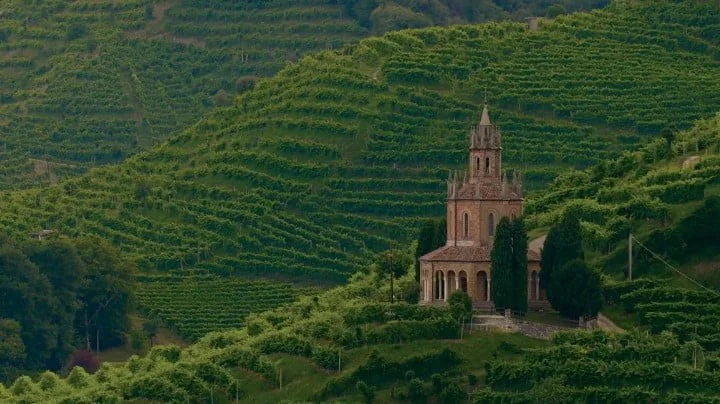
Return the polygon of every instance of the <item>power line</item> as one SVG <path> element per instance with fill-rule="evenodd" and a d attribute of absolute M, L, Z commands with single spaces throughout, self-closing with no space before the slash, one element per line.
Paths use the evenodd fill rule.
<path fill-rule="evenodd" d="M 638 243 L 640 246 L 650 253 L 653 257 L 657 259 L 663 263 L 671 269 L 680 275 L 684 277 L 690 281 L 694 284 L 716 296 L 720 297 L 720 293 L 703 285 L 689 276 L 687 275 L 670 264 L 665 260 L 647 247 L 636 238 L 631 236 L 631 239 Z"/>

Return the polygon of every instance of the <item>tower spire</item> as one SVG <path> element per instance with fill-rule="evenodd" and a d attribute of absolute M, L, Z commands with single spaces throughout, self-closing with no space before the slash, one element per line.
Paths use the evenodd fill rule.
<path fill-rule="evenodd" d="M 487 126 L 491 125 L 490 117 L 489 116 L 488 107 L 487 94 L 485 94 L 485 97 L 483 109 L 480 122 L 480 125 L 483 126 L 487 125 Z"/>

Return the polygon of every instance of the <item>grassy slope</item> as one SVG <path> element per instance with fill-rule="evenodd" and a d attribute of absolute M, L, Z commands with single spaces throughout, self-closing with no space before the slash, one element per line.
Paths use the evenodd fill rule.
<path fill-rule="evenodd" d="M 0 166 L 0 188 L 23 188 L 56 182 L 58 178 L 81 173 L 93 166 L 121 161 L 130 154 L 165 140 L 198 119 L 214 106 L 229 103 L 245 85 L 244 78 L 271 75 L 306 53 L 326 49 L 336 49 L 370 34 L 334 0 L 203 1 L 189 0 L 45 0 L 29 3 L 21 0 L 8 0 L 0 8 Z M 501 17 L 505 15 L 500 9 L 493 16 Z M 462 15 L 453 21 L 463 21 Z"/>
<path fill-rule="evenodd" d="M 369 252 L 385 248 L 390 240 L 408 240 L 423 219 L 443 213 L 445 170 L 464 164 L 467 128 L 478 119 L 478 106 L 487 85 L 493 101 L 492 117 L 504 128 L 505 161 L 511 166 L 525 168 L 529 185 L 538 186 L 564 167 L 588 165 L 637 145 L 666 124 L 689 126 L 693 120 L 720 109 L 716 42 L 706 31 L 715 21 L 712 7 L 695 3 L 635 2 L 596 12 L 563 17 L 532 33 L 512 23 L 408 31 L 365 40 L 340 52 L 326 52 L 300 60 L 239 99 L 235 107 L 218 110 L 166 144 L 136 156 L 121 165 L 93 170 L 90 174 L 43 190 L 1 194 L 0 227 L 21 237 L 40 228 L 55 228 L 68 235 L 95 233 L 111 240 L 146 270 L 200 267 L 224 274 L 271 276 L 329 283 L 340 282 L 364 264 Z M 662 84 L 672 78 L 674 86 Z"/>

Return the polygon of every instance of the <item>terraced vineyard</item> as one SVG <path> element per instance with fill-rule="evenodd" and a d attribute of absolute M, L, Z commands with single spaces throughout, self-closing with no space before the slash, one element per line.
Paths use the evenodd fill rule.
<path fill-rule="evenodd" d="M 487 366 L 487 383 L 489 388 L 477 394 L 475 398 L 478 402 L 496 402 L 513 403 L 546 401 L 560 396 L 571 402 L 657 402 L 718 403 L 717 391 L 720 387 L 720 379 L 718 375 L 718 356 L 713 356 L 704 363 L 694 361 L 692 345 L 679 343 L 673 335 L 647 336 L 642 333 L 620 334 L 590 333 L 584 332 L 555 334 L 552 347 L 526 352 L 523 362 L 496 362 Z"/>
<path fill-rule="evenodd" d="M 714 293 L 708 290 L 694 290 L 674 288 L 659 281 L 639 281 L 634 283 L 618 284 L 608 289 L 615 291 L 615 297 L 618 303 L 622 304 L 627 312 L 636 314 L 641 324 L 654 333 L 669 331 L 676 335 L 681 342 L 694 342 L 707 351 L 720 351 L 720 304 L 720 293 Z"/>
<path fill-rule="evenodd" d="M 266 311 L 293 302 L 298 296 L 310 293 L 313 289 L 300 289 L 284 283 L 261 281 L 245 281 L 234 277 L 224 278 L 200 272 L 194 275 L 187 274 L 144 276 L 139 277 L 138 300 L 142 307 L 152 308 L 148 314 L 159 316 L 180 335 L 190 340 L 196 340 L 210 332 L 243 327 L 247 314 Z"/>
<path fill-rule="evenodd" d="M 146 269 L 174 269 L 195 266 L 223 273 L 279 274 L 339 282 L 361 266 L 367 253 L 386 247 L 389 240 L 407 240 L 426 217 L 442 214 L 445 170 L 463 165 L 467 130 L 478 118 L 479 105 L 486 83 L 494 100 L 491 116 L 504 130 L 505 159 L 510 166 L 526 169 L 528 187 L 541 185 L 565 167 L 589 165 L 642 142 L 649 125 L 690 125 L 692 120 L 720 109 L 719 83 L 720 63 L 714 57 L 717 43 L 704 32 L 712 23 L 712 9 L 697 3 L 634 2 L 591 13 L 563 17 L 532 33 L 521 25 L 508 23 L 408 31 L 366 40 L 341 52 L 325 52 L 295 63 L 240 98 L 234 107 L 218 110 L 166 144 L 132 158 L 120 166 L 95 170 L 90 174 L 44 190 L 2 194 L 1 227 L 19 235 L 42 228 L 55 228 L 66 234 L 95 233 L 111 240 Z M 631 37 L 617 37 L 616 32 L 631 26 L 660 45 L 675 41 L 705 44 L 703 49 L 639 44 Z M 573 103 L 572 111 L 560 106 L 572 100 L 598 98 L 598 89 L 622 81 L 624 85 L 605 96 L 603 110 L 591 103 Z M 648 112 L 647 105 L 664 105 L 683 103 L 682 114 Z M 673 20 L 660 31 L 648 21 L 671 13 Z M 522 70 L 525 86 L 508 77 Z M 671 75 L 677 85 L 668 87 L 658 84 Z"/>
<path fill-rule="evenodd" d="M 306 53 L 326 49 L 338 49 L 370 34 L 357 17 L 336 0 L 197 1 L 193 0 L 43 0 L 32 4 L 19 0 L 8 0 L 0 8 L 0 160 L 0 189 L 23 188 L 56 182 L 60 178 L 79 174 L 94 166 L 122 161 L 127 156 L 170 137 L 199 119 L 212 107 L 231 104 L 234 97 L 250 88 L 257 76 L 270 76 Z M 499 7 L 492 13 L 477 13 L 478 17 L 507 17 Z M 462 13 L 452 21 L 464 21 Z"/>
<path fill-rule="evenodd" d="M 598 264 L 608 273 L 618 277 L 626 277 L 628 249 L 627 245 L 628 233 L 632 232 L 636 240 L 677 266 L 693 261 L 712 260 L 717 253 L 713 246 L 714 229 L 703 230 L 702 223 L 716 219 L 714 211 L 720 194 L 720 113 L 714 117 L 699 121 L 692 129 L 677 135 L 670 146 L 665 138 L 648 143 L 643 149 L 602 163 L 588 170 L 569 172 L 560 177 L 540 196 L 531 200 L 526 206 L 529 226 L 536 228 L 550 227 L 565 211 L 572 210 L 581 217 L 586 247 L 598 253 Z M 669 269 L 641 247 L 637 246 L 635 275 L 666 275 Z M 704 277 L 711 283 L 711 274 L 699 273 Z"/>
<path fill-rule="evenodd" d="M 3 56 L 0 66 L 0 130 L 3 146 L 0 150 L 0 188 L 32 186 L 55 181 L 60 177 L 82 173 L 92 166 L 120 161 L 132 153 L 157 143 L 197 120 L 212 106 L 231 103 L 234 96 L 248 88 L 256 76 L 271 75 L 305 52 L 338 47 L 368 34 L 355 20 L 343 14 L 341 7 L 328 0 L 248 2 L 216 1 L 212 2 L 137 0 L 66 1 L 52 0 L 30 8 L 22 2 L 6 2 L 2 7 L 0 51 Z"/>

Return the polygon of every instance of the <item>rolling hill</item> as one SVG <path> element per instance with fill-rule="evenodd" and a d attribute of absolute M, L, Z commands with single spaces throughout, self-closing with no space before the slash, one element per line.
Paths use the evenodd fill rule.
<path fill-rule="evenodd" d="M 421 222 L 444 211 L 444 183 L 448 169 L 463 167 L 468 127 L 479 118 L 479 105 L 486 92 L 490 94 L 492 116 L 504 132 L 505 159 L 510 167 L 523 169 L 528 189 L 540 187 L 568 168 L 589 166 L 645 144 L 666 127 L 683 128 L 720 110 L 718 43 L 714 28 L 718 23 L 718 9 L 706 2 L 619 2 L 607 9 L 546 21 L 538 31 L 528 31 L 523 24 L 506 23 L 394 32 L 336 51 L 328 51 L 303 58 L 241 96 L 233 106 L 218 109 L 166 143 L 132 157 L 122 164 L 94 169 L 87 174 L 44 189 L 1 193 L 0 228 L 20 238 L 40 229 L 55 229 L 67 236 L 93 233 L 112 241 L 144 271 L 186 270 L 189 266 L 223 276 L 235 275 L 328 284 L 339 284 L 365 265 L 371 253 L 386 248 L 391 240 L 406 241 L 415 235 Z M 546 223 L 539 216 L 557 203 L 542 196 L 528 205 L 539 227 Z"/>
<path fill-rule="evenodd" d="M 60 178 L 84 173 L 90 167 L 122 161 L 129 155 L 166 139 L 195 122 L 214 106 L 230 104 L 235 96 L 251 88 L 257 76 L 269 76 L 306 53 L 327 49 L 338 49 L 375 31 L 370 14 L 377 5 L 374 1 L 296 0 L 237 1 L 153 0 L 74 0 L 50 0 L 32 1 L 13 0 L 3 2 L 0 13 L 0 188 L 24 188 L 56 182 Z M 526 12 L 543 12 L 550 4 L 530 5 L 519 2 L 499 6 L 491 2 L 452 1 L 452 7 L 438 2 L 439 8 L 422 10 L 406 1 L 406 18 L 415 21 L 412 26 L 524 16 Z M 565 1 L 569 9 L 602 5 L 607 1 Z M 406 19 L 392 20 L 401 27 Z"/>

